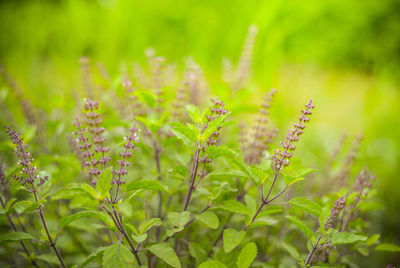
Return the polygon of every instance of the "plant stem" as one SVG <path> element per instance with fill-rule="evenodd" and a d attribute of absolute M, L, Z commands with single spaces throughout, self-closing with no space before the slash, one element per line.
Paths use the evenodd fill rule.
<path fill-rule="evenodd" d="M 305 262 L 306 267 L 309 263 L 310 264 L 311 261 L 314 253 L 315 253 L 315 251 L 318 247 L 320 241 L 322 237 L 320 234 L 315 244 L 307 257 L 306 261 Z"/>
<path fill-rule="evenodd" d="M 158 175 L 157 179 L 160 181 L 162 181 L 161 165 L 161 161 L 160 157 L 161 151 L 160 147 L 157 144 L 157 140 L 155 139 L 153 144 L 155 153 L 154 157 L 156 165 Z M 161 219 L 162 219 L 162 191 L 158 191 L 158 198 L 159 198 L 158 202 L 158 206 L 157 217 Z M 160 237 L 161 230 L 161 226 L 158 226 L 156 230 L 156 240 L 159 241 Z"/>
<path fill-rule="evenodd" d="M 48 238 L 50 247 L 52 248 L 56 255 L 60 263 L 61 267 L 66 267 L 66 266 L 59 251 L 58 250 L 55 243 L 54 242 L 48 229 L 47 223 L 45 219 L 41 204 L 39 204 L 38 208 L 38 212 L 43 226 L 45 230 L 46 234 Z M 36 193 L 36 191 L 33 191 L 34 196 L 36 204 L 38 204 L 38 199 Z"/>
<path fill-rule="evenodd" d="M 11 215 L 6 214 L 5 215 L 9 222 L 13 230 L 16 232 L 18 231 L 15 224 L 10 216 Z M 29 258 L 31 256 L 24 242 L 23 241 L 19 241 L 24 251 Z M 39 268 L 38 264 L 32 259 L 30 259 L 32 265 L 38 268 Z M 5 204 L 3 200 L 0 195 L 0 201 L 3 208 L 5 208 Z"/>
<path fill-rule="evenodd" d="M 112 219 L 116 227 L 119 231 L 126 239 L 128 242 L 130 249 L 131 252 L 135 257 L 137 261 L 139 266 L 143 265 L 141 263 L 141 262 L 140 258 L 138 254 L 138 248 L 136 249 L 133 244 L 128 235 L 123 225 L 122 218 L 115 209 L 114 207 L 112 208 L 113 210 L 112 212 L 109 210 L 103 205 L 103 207 L 107 213 Z"/>
<path fill-rule="evenodd" d="M 199 164 L 200 149 L 196 149 L 196 152 L 194 157 L 192 170 L 190 183 L 189 186 L 187 194 L 185 200 L 185 202 L 183 211 L 186 211 L 190 202 L 190 200 L 192 193 L 194 189 L 194 185 L 197 174 L 197 172 Z"/>

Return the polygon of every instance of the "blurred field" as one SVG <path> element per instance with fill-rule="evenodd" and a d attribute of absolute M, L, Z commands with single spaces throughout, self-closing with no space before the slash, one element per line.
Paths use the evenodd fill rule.
<path fill-rule="evenodd" d="M 68 150 L 65 133 L 71 132 L 72 127 L 70 123 L 77 108 L 74 92 L 82 89 L 78 61 L 82 55 L 90 57 L 93 63 L 102 62 L 107 68 L 112 79 L 117 79 L 123 66 L 130 68 L 132 62 L 145 63 L 144 50 L 151 46 L 169 62 L 174 62 L 179 73 L 183 71 L 185 58 L 191 56 L 200 64 L 210 85 L 210 95 L 219 95 L 235 111 L 237 118 L 247 118 L 255 112 L 251 105 L 259 105 L 261 96 L 272 87 L 279 89 L 272 111 L 272 118 L 281 130 L 279 136 L 285 135 L 289 123 L 295 121 L 299 109 L 309 97 L 315 101 L 316 111 L 308 134 L 300 145 L 298 154 L 303 156 L 301 161 L 322 170 L 331 150 L 342 133 L 346 133 L 352 138 L 362 131 L 364 138 L 358 165 L 366 164 L 377 177 L 377 188 L 385 209 L 373 215 L 373 230 L 382 233 L 382 240 L 400 244 L 400 219 L 398 215 L 400 200 L 400 128 L 399 124 L 400 100 L 400 2 L 395 0 L 391 1 L 284 1 L 193 1 L 151 0 L 129 1 L 106 0 L 92 1 L 49 1 L 4 1 L 0 3 L 0 61 L 19 84 L 24 96 L 36 106 L 44 110 L 48 120 L 49 136 L 53 137 L 51 151 L 60 154 Z M 252 67 L 253 73 L 248 86 L 243 92 L 232 97 L 225 84 L 221 82 L 222 58 L 228 57 L 237 62 L 250 24 L 258 25 L 259 33 L 256 40 Z M 15 105 L 14 96 L 1 81 L 0 96 L 21 130 L 28 128 L 20 110 Z M 380 266 L 400 258 L 400 254 L 373 253 L 372 257 Z M 0 116 L 1 125 L 9 121 L 5 110 Z"/>

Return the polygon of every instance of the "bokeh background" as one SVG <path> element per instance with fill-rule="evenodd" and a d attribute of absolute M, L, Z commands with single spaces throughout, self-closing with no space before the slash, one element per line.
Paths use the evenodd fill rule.
<path fill-rule="evenodd" d="M 371 233 L 382 232 L 381 241 L 400 244 L 400 119 L 400 0 L 359 0 L 347 1 L 327 0 L 323 1 L 311 0 L 248 1 L 230 0 L 100 0 L 96 1 L 72 0 L 24 1 L 0 1 L 0 62 L 18 84 L 24 97 L 45 113 L 49 134 L 50 154 L 61 154 L 69 149 L 64 139 L 72 128 L 70 123 L 76 108 L 75 92 L 82 88 L 78 60 L 81 56 L 88 56 L 93 63 L 102 62 L 112 77 L 118 77 L 122 67 L 134 62 L 146 63 L 145 50 L 150 47 L 175 65 L 178 72 L 183 70 L 185 57 L 192 56 L 201 66 L 209 85 L 210 95 L 220 95 L 241 117 L 252 116 L 266 91 L 273 87 L 279 90 L 270 116 L 281 130 L 279 138 L 285 135 L 289 124 L 295 121 L 298 111 L 309 98 L 313 98 L 316 108 L 311 125 L 299 149 L 300 161 L 322 170 L 330 154 L 341 135 L 345 133 L 350 137 L 345 146 L 350 146 L 352 138 L 362 132 L 364 137 L 354 174 L 365 164 L 377 177 L 376 188 L 382 209 L 369 215 Z M 231 95 L 221 79 L 222 59 L 226 57 L 237 63 L 248 29 L 251 24 L 257 25 L 258 30 L 251 67 L 252 74 L 243 94 Z M 0 95 L 3 105 L 0 120 L 3 126 L 11 116 L 23 131 L 28 129 L 13 93 L 2 81 Z M 381 267 L 389 262 L 396 263 L 400 258 L 399 253 L 372 252 L 367 267 Z M 334 180 L 325 183 L 334 185 Z M 2 148 L 9 146 L 2 142 Z M 3 132 L 1 136 L 3 142 L 5 137 Z"/>

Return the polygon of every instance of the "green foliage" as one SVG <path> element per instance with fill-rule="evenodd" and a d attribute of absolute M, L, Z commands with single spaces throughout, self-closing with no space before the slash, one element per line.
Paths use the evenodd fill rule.
<path fill-rule="evenodd" d="M 238 268 L 246 268 L 250 267 L 251 264 L 255 258 L 257 254 L 257 247 L 255 243 L 251 242 L 251 243 L 246 244 L 242 249 L 239 255 L 236 263 Z"/>
<path fill-rule="evenodd" d="M 165 262 L 173 267 L 178 268 L 182 267 L 181 266 L 179 259 L 174 250 L 169 244 L 165 243 L 159 243 L 161 244 L 156 244 L 149 247 L 147 249 L 157 256 Z"/>

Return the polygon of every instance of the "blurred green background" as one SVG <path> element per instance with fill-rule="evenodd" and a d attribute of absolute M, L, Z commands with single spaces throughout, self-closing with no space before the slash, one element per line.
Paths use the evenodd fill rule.
<path fill-rule="evenodd" d="M 45 112 L 49 128 L 54 128 L 54 135 L 70 131 L 72 117 L 75 109 L 74 91 L 81 88 L 78 60 L 83 55 L 90 57 L 94 63 L 103 62 L 112 77 L 118 76 L 122 64 L 146 63 L 145 48 L 152 47 L 169 62 L 175 62 L 178 70 L 183 70 L 185 57 L 191 56 L 200 64 L 210 85 L 211 94 L 217 94 L 226 99 L 230 95 L 221 80 L 222 58 L 227 57 L 237 62 L 250 24 L 255 24 L 259 30 L 255 45 L 252 67 L 253 72 L 244 98 L 239 94 L 231 100 L 224 100 L 230 105 L 259 105 L 261 96 L 271 87 L 277 88 L 279 92 L 272 111 L 272 118 L 280 129 L 279 138 L 286 134 L 286 130 L 308 98 L 314 98 L 316 111 L 309 129 L 296 154 L 301 155 L 303 163 L 322 169 L 341 134 L 346 132 L 351 138 L 362 131 L 365 136 L 357 166 L 367 165 L 377 177 L 376 187 L 385 208 L 371 215 L 371 232 L 382 232 L 382 241 L 400 244 L 400 218 L 398 210 L 400 202 L 400 119 L 400 1 L 394 0 L 317 1 L 309 0 L 249 1 L 195 0 L 107 0 L 91 1 L 75 0 L 31 1 L 0 1 L 0 62 L 17 81 L 25 97 Z M 7 91 L 2 83 L 1 95 L 22 130 L 24 123 L 13 104 L 13 94 Z M 374 252 L 372 258 L 378 263 L 396 262 L 400 255 Z M 66 148 L 66 142 L 59 138 L 48 142 L 54 143 L 52 152 L 62 153 Z M 251 116 L 256 110 L 243 109 L 237 113 Z M 0 118 L 2 124 L 7 122 L 6 112 L 2 111 Z"/>

